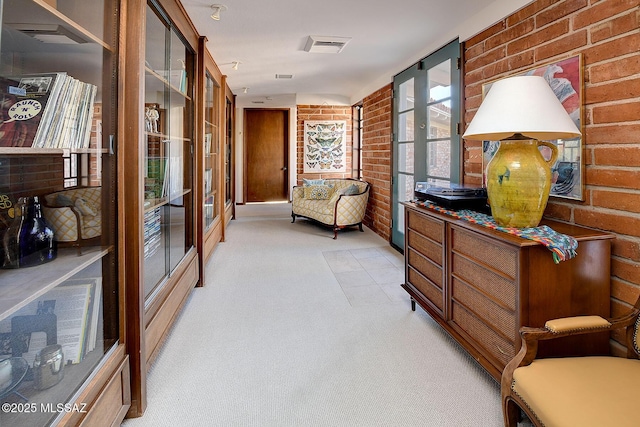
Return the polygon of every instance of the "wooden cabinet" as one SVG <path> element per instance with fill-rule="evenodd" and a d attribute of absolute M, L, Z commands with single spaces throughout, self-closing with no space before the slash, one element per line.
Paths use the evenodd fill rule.
<path fill-rule="evenodd" d="M 127 328 L 127 343 L 131 364 L 131 389 L 132 405 L 128 416 L 141 416 L 146 407 L 146 374 L 174 320 L 199 279 L 199 262 L 196 233 L 200 202 L 196 194 L 196 112 L 198 76 L 197 71 L 199 36 L 178 0 L 132 0 L 127 1 L 125 51 L 119 64 L 124 70 L 125 102 L 121 105 L 125 112 L 124 160 L 119 177 L 127 184 L 124 189 L 126 202 L 122 207 L 127 218 L 123 235 L 127 240 L 126 272 Z"/>
<path fill-rule="evenodd" d="M 4 406 L 0 414 L 0 425 L 88 425 L 98 418 L 103 425 L 119 425 L 130 405 L 129 362 L 125 346 L 122 254 L 125 246 L 120 234 L 123 217 L 118 210 L 124 199 L 117 172 L 121 159 L 118 142 L 122 131 L 118 119 L 118 76 L 120 2 L 114 0 L 6 0 L 2 4 L 2 28 L 0 67 L 2 121 L 0 128 L 0 247 L 0 351 L 0 399 Z M 34 247 L 27 236 L 32 226 L 43 218 L 49 228 L 33 237 L 47 242 L 51 257 L 30 258 Z"/>
<path fill-rule="evenodd" d="M 539 243 L 487 228 L 406 203 L 405 208 L 405 250 L 406 270 L 404 287 L 411 296 L 414 310 L 416 301 L 475 358 L 492 375 L 498 380 L 505 365 L 520 350 L 519 330 L 521 326 L 542 327 L 547 320 L 560 317 L 593 314 L 608 317 L 610 304 L 610 242 L 614 236 L 585 228 L 552 221 L 542 221 L 556 231 L 576 238 L 579 243 L 576 258 L 555 264 L 551 252 Z M 539 354 L 546 356 L 581 354 L 607 354 L 609 350 L 608 337 L 606 333 L 588 341 L 582 337 L 541 343 Z"/>
<path fill-rule="evenodd" d="M 196 162 L 198 174 L 198 190 L 196 199 L 200 201 L 199 205 L 197 234 L 198 238 L 198 251 L 201 255 L 200 272 L 200 286 L 204 285 L 205 281 L 204 273 L 205 267 L 216 246 L 222 239 L 224 223 L 222 214 L 223 208 L 223 166 L 222 143 L 224 136 L 224 91 L 222 87 L 223 76 L 210 54 L 206 48 L 206 38 L 200 37 L 198 75 L 203 77 L 199 80 L 197 93 L 201 95 L 197 114 L 198 120 L 198 135 L 196 147 Z"/>

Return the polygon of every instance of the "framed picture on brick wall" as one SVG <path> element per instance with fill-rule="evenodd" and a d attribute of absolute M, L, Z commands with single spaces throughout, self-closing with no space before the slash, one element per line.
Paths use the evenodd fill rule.
<path fill-rule="evenodd" d="M 343 120 L 341 121 L 304 121 L 304 148 L 303 153 L 304 159 L 304 173 L 317 173 L 346 172 L 347 168 L 346 159 L 347 122 Z"/>
<path fill-rule="evenodd" d="M 583 103 L 582 99 L 583 87 L 582 58 L 579 54 L 562 60 L 546 64 L 515 75 L 538 75 L 544 77 L 578 128 L 584 133 L 582 126 L 583 110 Z M 552 140 L 558 149 L 558 159 L 552 167 L 552 184 L 549 196 L 579 200 L 584 200 L 584 166 L 582 136 L 577 138 Z M 499 147 L 499 141 L 483 141 L 483 182 L 486 183 L 486 169 L 489 162 Z M 483 98 L 488 93 L 494 81 L 483 85 Z M 545 152 L 549 148 L 541 147 L 543 157 L 549 158 L 550 154 Z"/>

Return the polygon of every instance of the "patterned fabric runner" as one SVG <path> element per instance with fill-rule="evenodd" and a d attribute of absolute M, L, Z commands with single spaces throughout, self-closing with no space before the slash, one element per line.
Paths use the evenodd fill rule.
<path fill-rule="evenodd" d="M 462 210 L 456 211 L 444 208 L 428 201 L 416 201 L 415 204 L 450 216 L 468 221 L 476 224 L 540 243 L 552 251 L 554 262 L 558 263 L 575 257 L 578 244 L 577 240 L 570 236 L 559 233 L 547 226 L 532 227 L 526 228 L 511 228 L 498 225 L 493 218 L 489 215 L 470 210 Z"/>

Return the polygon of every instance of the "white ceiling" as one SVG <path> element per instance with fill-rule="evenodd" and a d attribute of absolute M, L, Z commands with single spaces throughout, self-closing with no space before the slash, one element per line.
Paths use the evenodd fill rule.
<path fill-rule="evenodd" d="M 208 47 L 233 92 L 241 99 L 307 94 L 338 95 L 354 103 L 390 81 L 393 76 L 434 50 L 464 33 L 467 37 L 487 27 L 530 1 L 524 0 L 396 0 L 392 2 L 379 0 L 211 0 L 181 0 L 199 33 L 208 37 Z M 340 54 L 309 53 L 303 50 L 309 35 L 347 37 L 352 38 Z M 226 5 L 227 10 L 222 12 L 220 21 L 210 19 L 213 3 Z M 292 80 L 277 80 L 275 74 L 293 74 Z M 238 70 L 231 69 L 234 61 L 240 61 Z M 242 93 L 246 86 L 247 94 Z"/>

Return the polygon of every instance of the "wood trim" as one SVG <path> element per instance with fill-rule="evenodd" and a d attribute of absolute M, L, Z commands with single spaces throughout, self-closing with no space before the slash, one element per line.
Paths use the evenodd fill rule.
<path fill-rule="evenodd" d="M 121 14 L 120 59 L 124 101 L 120 109 L 119 120 L 121 137 L 118 144 L 119 156 L 120 183 L 121 187 L 119 202 L 123 216 L 119 235 L 122 243 L 126 243 L 121 271 L 125 271 L 125 304 L 121 307 L 125 317 L 125 344 L 130 358 L 131 380 L 131 406 L 127 416 L 136 417 L 142 415 L 146 407 L 146 364 L 143 359 L 146 352 L 144 344 L 144 292 L 143 287 L 144 281 L 141 255 L 144 247 L 142 226 L 143 198 L 142 154 L 139 145 L 143 138 L 144 95 L 145 81 L 144 61 L 146 22 L 146 1 L 121 2 L 124 6 Z"/>
<path fill-rule="evenodd" d="M 171 282 L 165 285 L 165 289 L 170 288 L 170 293 L 168 293 L 152 316 L 148 318 L 147 326 L 145 329 L 145 348 L 147 349 L 146 360 L 146 365 L 148 369 L 158 353 L 172 325 L 198 280 L 198 259 L 196 250 L 192 250 L 191 253 L 186 256 L 181 265 L 182 268 L 172 277 Z"/>
<path fill-rule="evenodd" d="M 125 344 L 120 344 L 78 396 L 76 400 L 68 403 L 77 404 L 81 409 L 86 404 L 86 412 L 73 411 L 66 414 L 60 421 L 59 425 L 84 425 L 88 426 L 97 424 L 88 421 L 99 419 L 101 424 L 120 425 L 131 404 L 129 373 L 129 359 L 125 352 Z"/>
<path fill-rule="evenodd" d="M 190 45 L 194 52 L 197 52 L 199 37 L 200 37 L 193 23 L 189 17 L 186 11 L 180 2 L 175 0 L 156 0 L 170 18 L 178 30 Z"/>

